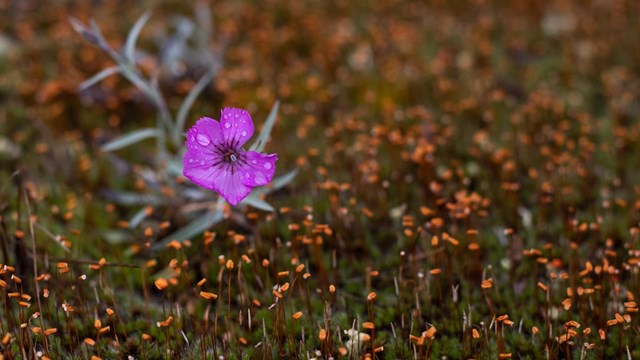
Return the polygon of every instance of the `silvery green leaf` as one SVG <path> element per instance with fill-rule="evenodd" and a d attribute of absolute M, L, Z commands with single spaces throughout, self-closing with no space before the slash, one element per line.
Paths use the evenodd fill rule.
<path fill-rule="evenodd" d="M 69 21 L 72 27 L 77 33 L 82 35 L 90 30 L 81 22 L 81 21 L 74 17 L 69 17 Z"/>
<path fill-rule="evenodd" d="M 114 245 L 121 244 L 127 242 L 130 238 L 130 234 L 124 231 L 120 230 L 104 230 L 99 233 L 99 236 L 109 244 Z"/>
<path fill-rule="evenodd" d="M 186 188 L 181 190 L 181 194 L 183 198 L 190 200 L 197 201 L 203 201 L 209 198 L 211 198 L 211 193 L 206 191 L 202 188 L 198 187 L 195 187 L 191 188 Z"/>
<path fill-rule="evenodd" d="M 241 204 L 249 205 L 257 209 L 259 209 L 268 212 L 273 212 L 275 209 L 270 204 L 265 201 L 261 199 L 256 195 L 252 193 L 253 194 L 251 194 L 241 201 Z"/>
<path fill-rule="evenodd" d="M 183 172 L 183 165 L 182 161 L 175 159 L 170 159 L 172 160 L 167 160 L 167 164 L 166 169 L 168 175 L 173 176 L 182 176 Z"/>
<path fill-rule="evenodd" d="M 136 22 L 130 31 L 127 37 L 125 45 L 124 53 L 125 57 L 130 63 L 135 64 L 135 47 L 137 39 L 143 27 L 150 17 L 150 11 L 146 11 Z"/>
<path fill-rule="evenodd" d="M 125 63 L 123 59 L 116 54 L 112 55 L 121 67 L 122 75 L 135 85 L 143 94 L 146 97 L 154 104 L 159 112 L 159 117 L 169 132 L 174 132 L 174 124 L 173 124 L 164 99 L 157 87 L 153 85 L 146 79 L 134 68 Z"/>
<path fill-rule="evenodd" d="M 83 91 L 97 83 L 110 76 L 116 74 L 120 72 L 120 66 L 113 66 L 104 69 L 96 74 L 90 78 L 82 82 L 78 87 L 78 91 Z"/>
<path fill-rule="evenodd" d="M 158 56 L 158 63 L 170 71 L 173 76 L 178 76 L 185 71 L 179 64 L 180 59 L 184 59 L 189 55 L 187 55 L 189 47 L 188 41 L 196 25 L 190 20 L 183 16 L 175 16 L 171 21 L 175 27 L 175 33 L 165 40 L 162 48 Z"/>
<path fill-rule="evenodd" d="M 170 241 L 175 240 L 181 242 L 187 239 L 191 239 L 195 236 L 199 235 L 214 225 L 223 220 L 223 212 L 220 208 L 216 208 L 215 210 L 205 213 L 184 227 L 167 236 L 153 246 L 153 250 L 156 251 L 164 248 Z"/>
<path fill-rule="evenodd" d="M 160 104 L 160 99 L 158 99 L 158 95 L 150 85 L 147 81 L 138 74 L 136 70 L 131 68 L 125 63 L 120 63 L 121 67 L 121 71 L 124 77 L 126 78 L 132 83 L 149 99 L 157 106 L 161 105 Z"/>
<path fill-rule="evenodd" d="M 97 45 L 98 46 L 113 57 L 114 57 L 114 59 L 118 57 L 116 52 L 111 48 L 105 39 L 97 23 L 93 18 L 91 21 L 91 26 L 97 42 L 96 46 Z"/>
<path fill-rule="evenodd" d="M 123 192 L 107 190 L 103 190 L 100 194 L 109 200 L 118 204 L 125 205 L 147 205 L 154 206 L 164 204 L 165 200 L 157 196 L 151 194 L 147 194 L 131 192 Z"/>
<path fill-rule="evenodd" d="M 199 31 L 197 35 L 198 47 L 202 49 L 206 48 L 212 33 L 212 24 L 211 20 L 212 18 L 211 10 L 209 4 L 202 2 L 196 2 L 195 9 L 195 13 L 198 24 Z"/>
<path fill-rule="evenodd" d="M 99 46 L 99 42 L 98 38 L 94 32 L 94 31 L 89 28 L 79 20 L 73 17 L 69 17 L 69 21 L 73 29 L 79 34 L 87 41 L 93 45 Z"/>
<path fill-rule="evenodd" d="M 143 208 L 135 214 L 131 219 L 129 222 L 129 228 L 133 229 L 137 227 L 142 221 L 148 217 L 148 213 L 145 208 Z"/>
<path fill-rule="evenodd" d="M 278 190 L 283 187 L 287 185 L 294 179 L 298 172 L 298 170 L 294 169 L 285 174 L 275 178 L 271 182 L 269 186 L 260 187 L 253 192 L 257 196 L 270 193 Z"/>
<path fill-rule="evenodd" d="M 137 173 L 146 184 L 152 189 L 160 191 L 161 187 L 159 184 L 163 181 L 163 176 L 154 169 L 146 167 L 140 167 L 137 172 Z"/>
<path fill-rule="evenodd" d="M 108 152 L 118 150 L 126 147 L 143 140 L 156 137 L 161 136 L 161 132 L 157 129 L 153 128 L 145 128 L 143 129 L 135 130 L 119 137 L 102 146 L 102 151 Z"/>
<path fill-rule="evenodd" d="M 278 190 L 283 187 L 287 185 L 294 179 L 298 172 L 298 170 L 294 169 L 285 174 L 278 177 L 271 182 L 271 190 L 274 191 Z"/>
<path fill-rule="evenodd" d="M 279 101 L 276 101 L 271 110 L 264 124 L 258 137 L 255 141 L 250 148 L 250 150 L 262 152 L 264 148 L 269 137 L 276 120 L 280 104 Z"/>
<path fill-rule="evenodd" d="M 182 103 L 177 114 L 174 140 L 175 145 L 179 143 L 180 139 L 188 113 L 196 99 L 220 70 L 220 65 L 217 61 L 211 67 L 200 79 L 190 91 Z"/>

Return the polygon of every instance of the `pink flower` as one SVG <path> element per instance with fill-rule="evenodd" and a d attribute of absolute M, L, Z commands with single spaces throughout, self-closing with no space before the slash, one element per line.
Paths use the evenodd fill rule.
<path fill-rule="evenodd" d="M 241 148 L 253 134 L 254 128 L 252 120 L 248 112 L 244 109 L 230 108 L 224 108 L 221 113 L 221 118 L 220 122 L 207 117 L 201 118 L 187 133 L 187 139 L 185 144 L 187 148 L 183 161 L 184 167 L 183 174 L 193 182 L 205 188 L 215 191 L 231 204 L 235 206 L 249 194 L 253 187 L 265 185 L 271 181 L 275 171 L 275 163 L 278 159 L 277 154 L 268 155 L 252 151 L 246 151 Z"/>

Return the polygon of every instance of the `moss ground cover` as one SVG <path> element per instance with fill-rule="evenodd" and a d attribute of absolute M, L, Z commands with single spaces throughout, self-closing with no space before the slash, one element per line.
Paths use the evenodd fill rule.
<path fill-rule="evenodd" d="M 0 0 L 0 354 L 5 358 L 122 358 L 329 359 L 525 358 L 578 359 L 640 358 L 640 329 L 636 296 L 640 296 L 640 88 L 639 5 L 632 1 L 413 1 L 385 0 L 365 2 L 308 1 L 146 2 L 49 2 Z M 185 133 L 202 115 L 217 118 L 224 106 L 247 109 L 255 123 L 256 137 L 274 108 L 278 117 L 263 151 L 279 156 L 274 180 L 238 206 L 230 206 L 211 191 L 196 189 L 179 171 Z M 120 64 L 102 48 L 90 44 L 93 18 L 107 45 L 135 70 L 135 76 L 117 69 L 87 86 L 86 79 Z M 114 140 L 145 128 L 144 139 L 126 147 L 113 147 Z M 133 49 L 127 36 L 148 9 Z M 182 103 L 198 90 L 179 127 Z M 153 79 L 151 90 L 131 79 Z"/>

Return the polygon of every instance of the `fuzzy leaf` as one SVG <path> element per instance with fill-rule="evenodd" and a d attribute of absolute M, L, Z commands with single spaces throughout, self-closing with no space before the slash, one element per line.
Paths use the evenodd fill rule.
<path fill-rule="evenodd" d="M 91 27 L 94 35 L 97 42 L 96 45 L 112 56 L 115 52 L 113 50 L 109 45 L 102 34 L 102 33 L 98 24 L 94 19 L 91 19 L 90 24 L 91 22 Z"/>
<path fill-rule="evenodd" d="M 223 220 L 223 211 L 218 207 L 212 212 L 208 212 L 199 217 L 184 227 L 169 235 L 153 246 L 152 250 L 156 251 L 164 248 L 170 242 L 174 239 L 181 242 L 199 235 L 212 226 Z M 220 200 L 217 204 L 221 204 Z"/>
<path fill-rule="evenodd" d="M 115 139 L 102 146 L 102 151 L 108 152 L 118 150 L 126 147 L 146 139 L 153 138 L 160 136 L 161 132 L 157 129 L 153 128 L 145 128 L 130 132 Z"/>
<path fill-rule="evenodd" d="M 106 68 L 96 74 L 90 78 L 82 82 L 78 87 L 78 91 L 83 91 L 97 83 L 110 76 L 116 74 L 120 72 L 120 66 L 112 66 L 107 68 Z"/>
<path fill-rule="evenodd" d="M 258 137 L 255 141 L 250 148 L 250 150 L 262 152 L 264 148 L 269 137 L 276 120 L 280 104 L 279 101 L 276 101 L 271 110 L 264 124 Z"/>
<path fill-rule="evenodd" d="M 196 99 L 216 75 L 220 69 L 220 65 L 217 61 L 211 67 L 200 79 L 190 91 L 182 103 L 178 112 L 176 120 L 175 135 L 174 141 L 176 145 L 180 142 L 180 139 L 188 113 Z"/>
<path fill-rule="evenodd" d="M 273 212 L 275 209 L 268 203 L 252 193 L 247 197 L 243 200 L 242 199 L 241 204 L 249 205 L 257 209 L 259 209 L 268 212 Z"/>
<path fill-rule="evenodd" d="M 276 191 L 283 187 L 287 185 L 294 179 L 298 172 L 298 170 L 294 169 L 285 174 L 280 176 L 276 178 L 271 181 L 270 185 L 258 188 L 251 194 L 255 194 L 257 196 L 264 194 L 268 194 L 272 192 Z"/>
<path fill-rule="evenodd" d="M 165 203 L 165 200 L 157 196 L 151 194 L 147 194 L 131 192 L 121 192 L 109 190 L 104 190 L 99 193 L 103 196 L 109 200 L 121 205 L 160 205 Z"/>
<path fill-rule="evenodd" d="M 181 176 L 183 175 L 183 162 L 179 160 L 176 158 L 172 159 L 167 160 L 166 165 L 167 163 L 166 172 L 170 177 Z"/>
<path fill-rule="evenodd" d="M 204 2 L 196 2 L 195 7 L 195 13 L 198 24 L 198 29 L 201 30 L 197 33 L 198 49 L 206 49 L 208 42 L 211 38 L 212 30 L 212 25 L 211 21 L 212 17 L 211 10 L 210 6 Z"/>
<path fill-rule="evenodd" d="M 135 64 L 135 48 L 136 42 L 143 27 L 150 17 L 150 11 L 146 11 L 136 22 L 130 31 L 127 37 L 125 45 L 124 54 L 126 59 L 133 64 Z"/>
<path fill-rule="evenodd" d="M 93 30 L 89 28 L 79 20 L 73 17 L 69 17 L 69 21 L 73 29 L 92 45 L 99 46 L 99 42 L 97 37 Z"/>
<path fill-rule="evenodd" d="M 129 228 L 132 229 L 136 228 L 142 221 L 148 217 L 148 213 L 145 208 L 143 208 L 135 214 L 131 219 L 129 222 Z"/>
<path fill-rule="evenodd" d="M 129 241 L 131 237 L 131 235 L 124 231 L 120 230 L 105 230 L 99 232 L 99 237 L 103 240 L 110 245 L 116 245 L 125 243 Z"/>
<path fill-rule="evenodd" d="M 131 67 L 124 62 L 119 62 L 123 59 L 119 58 L 114 59 L 118 62 L 121 67 L 122 75 L 126 78 L 132 83 L 149 99 L 154 103 L 157 107 L 160 106 L 162 100 L 159 98 L 157 93 L 151 85 L 138 73 L 136 69 Z"/>

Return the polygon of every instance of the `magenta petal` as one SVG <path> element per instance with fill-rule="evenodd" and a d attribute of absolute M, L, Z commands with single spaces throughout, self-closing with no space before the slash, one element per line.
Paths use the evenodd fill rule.
<path fill-rule="evenodd" d="M 207 117 L 200 118 L 195 125 L 188 130 L 187 135 L 186 146 L 189 151 L 195 151 L 201 153 L 213 153 L 214 148 L 214 144 L 221 143 L 223 140 L 223 135 L 218 121 Z"/>
<path fill-rule="evenodd" d="M 219 156 L 214 154 L 195 150 L 188 150 L 185 154 L 183 160 L 183 175 L 195 183 L 205 188 L 213 190 L 213 178 L 216 169 L 212 165 L 219 161 Z"/>
<path fill-rule="evenodd" d="M 254 130 L 253 122 L 248 112 L 244 109 L 232 108 L 223 108 L 220 123 L 220 127 L 223 133 L 224 139 L 227 144 L 233 144 L 234 147 L 240 147 L 246 143 L 248 139 L 252 137 Z"/>
<path fill-rule="evenodd" d="M 275 163 L 278 159 L 277 154 L 271 154 L 269 155 L 260 153 L 253 151 L 248 151 L 243 153 L 243 164 L 238 169 L 239 174 L 240 172 L 243 184 L 251 187 L 267 185 L 271 180 L 275 171 Z"/>
<path fill-rule="evenodd" d="M 223 197 L 231 204 L 235 206 L 250 193 L 251 188 L 243 184 L 237 171 L 232 173 L 229 168 L 225 169 L 219 166 L 214 166 L 212 161 L 205 160 L 202 156 L 187 152 L 184 159 L 184 167 L 183 174 L 193 182 L 205 188 L 215 191 Z"/>
<path fill-rule="evenodd" d="M 230 168 L 225 169 L 217 168 L 216 173 L 213 177 L 213 189 L 226 199 L 225 200 L 234 206 L 236 205 L 247 196 L 248 196 L 251 190 L 251 187 L 245 186 L 240 179 L 239 172 L 231 172 Z"/>

